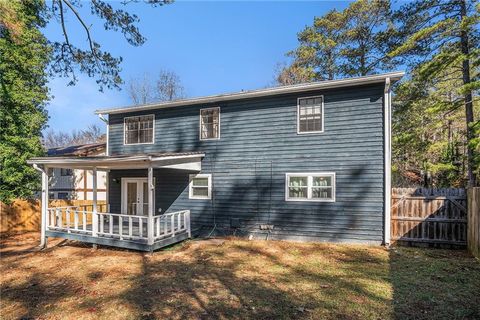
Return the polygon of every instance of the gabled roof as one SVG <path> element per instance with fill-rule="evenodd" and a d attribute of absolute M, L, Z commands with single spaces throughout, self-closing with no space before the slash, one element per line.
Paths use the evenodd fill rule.
<path fill-rule="evenodd" d="M 106 143 L 102 142 L 103 143 L 95 143 L 85 144 L 70 146 L 63 147 L 51 148 L 47 150 L 47 156 L 84 156 L 97 155 L 105 152 L 106 148 Z"/>
<path fill-rule="evenodd" d="M 406 74 L 402 71 L 367 76 L 333 80 L 322 81 L 300 84 L 275 87 L 270 88 L 215 95 L 164 102 L 141 105 L 119 107 L 106 109 L 96 110 L 95 114 L 111 114 L 132 112 L 183 106 L 204 103 L 215 103 L 225 101 L 247 99 L 251 98 L 271 96 L 283 94 L 296 93 L 321 89 L 325 89 L 363 85 L 377 83 L 384 83 L 389 78 L 392 83 L 401 79 Z"/>

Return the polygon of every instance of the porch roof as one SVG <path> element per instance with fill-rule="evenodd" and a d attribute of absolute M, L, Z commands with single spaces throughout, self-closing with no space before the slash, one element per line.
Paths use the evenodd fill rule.
<path fill-rule="evenodd" d="M 202 152 L 167 152 L 163 153 L 150 153 L 134 155 L 97 156 L 84 156 L 86 157 L 73 156 L 36 157 L 26 161 L 29 164 L 51 168 L 91 169 L 96 168 L 100 170 L 119 169 L 145 169 L 150 167 L 157 168 L 167 168 L 196 171 L 200 171 L 201 167 L 201 160 L 206 155 Z"/>

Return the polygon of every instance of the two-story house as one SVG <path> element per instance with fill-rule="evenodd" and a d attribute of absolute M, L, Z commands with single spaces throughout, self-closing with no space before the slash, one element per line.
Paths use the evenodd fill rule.
<path fill-rule="evenodd" d="M 107 123 L 107 151 L 105 156 L 75 158 L 69 157 L 36 158 L 29 161 L 43 173 L 43 180 L 48 179 L 48 167 L 80 168 L 107 171 L 107 200 L 110 206 L 109 213 L 83 212 L 73 209 L 43 207 L 43 237 L 61 237 L 95 243 L 145 250 L 152 250 L 189 237 L 192 232 L 202 235 L 247 235 L 255 238 L 383 243 L 389 243 L 390 224 L 391 85 L 403 77 L 403 71 L 384 74 L 279 87 L 129 107 L 112 108 L 95 112 Z M 44 199 L 48 194 L 48 184 L 44 182 Z"/>

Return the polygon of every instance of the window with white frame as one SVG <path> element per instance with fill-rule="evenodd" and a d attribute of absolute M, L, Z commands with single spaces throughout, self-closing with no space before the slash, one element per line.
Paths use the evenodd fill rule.
<path fill-rule="evenodd" d="M 308 133 L 323 132 L 323 96 L 317 96 L 315 97 L 307 97 L 298 99 L 297 120 L 297 133 Z"/>
<path fill-rule="evenodd" d="M 189 199 L 211 199 L 211 187 L 212 183 L 211 179 L 211 174 L 190 174 L 189 193 Z"/>
<path fill-rule="evenodd" d="M 200 140 L 219 139 L 220 137 L 220 110 L 219 106 L 214 108 L 202 109 L 200 111 Z"/>
<path fill-rule="evenodd" d="M 154 142 L 154 115 L 146 115 L 142 116 L 124 117 L 124 140 L 125 144 L 146 144 Z"/>
<path fill-rule="evenodd" d="M 73 174 L 73 170 L 68 168 L 61 168 L 60 171 L 61 176 L 72 176 Z"/>
<path fill-rule="evenodd" d="M 335 202 L 335 173 L 286 173 L 286 201 L 300 201 Z"/>

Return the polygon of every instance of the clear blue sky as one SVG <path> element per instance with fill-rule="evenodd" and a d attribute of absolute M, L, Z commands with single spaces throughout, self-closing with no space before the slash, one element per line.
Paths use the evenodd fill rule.
<path fill-rule="evenodd" d="M 81 11 L 88 23 L 93 25 L 92 30 L 94 39 L 103 45 L 103 49 L 123 58 L 121 75 L 124 80 L 141 75 L 146 72 L 155 77 L 157 71 L 161 69 L 173 70 L 179 75 L 186 89 L 187 95 L 191 97 L 265 87 L 272 84 L 275 65 L 279 62 L 286 61 L 285 53 L 295 48 L 297 43 L 296 34 L 306 26 L 312 23 L 314 16 L 318 16 L 333 8 L 344 9 L 349 3 L 343 1 L 237 2 L 226 1 L 220 2 L 208 2 L 178 1 L 170 5 L 154 8 L 143 3 L 127 5 L 130 12 L 136 13 L 140 19 L 139 28 L 148 41 L 142 47 L 132 47 L 124 39 L 122 33 L 111 31 L 104 31 L 100 22 L 89 14 L 89 4 L 85 3 Z M 50 83 L 51 92 L 54 97 L 48 107 L 50 118 L 49 129 L 68 131 L 81 129 L 94 123 L 104 126 L 92 112 L 96 109 L 131 104 L 127 94 L 124 90 L 107 90 L 103 93 L 99 92 L 94 80 L 82 75 L 76 86 L 67 86 L 67 79 L 53 78 Z M 69 32 L 76 43 L 85 43 L 86 37 L 72 15 L 68 17 Z M 60 36 L 60 26 L 53 21 L 45 30 L 47 38 L 54 39 Z M 117 0 L 112 6 L 123 7 Z"/>

